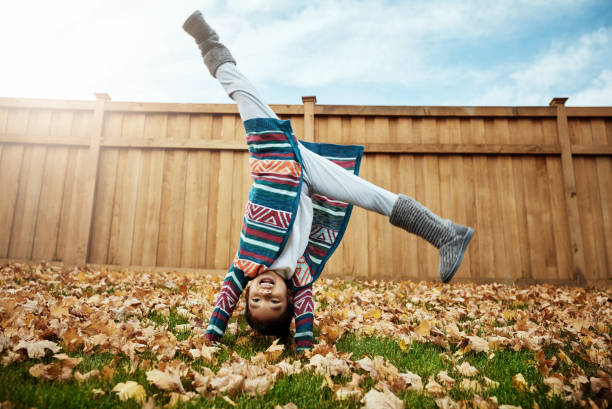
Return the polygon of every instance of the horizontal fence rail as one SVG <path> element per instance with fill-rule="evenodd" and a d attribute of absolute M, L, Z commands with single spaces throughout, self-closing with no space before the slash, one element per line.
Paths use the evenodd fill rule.
<path fill-rule="evenodd" d="M 238 241 L 242 215 L 251 181 L 244 132 L 235 104 L 190 104 L 115 102 L 105 94 L 96 94 L 96 101 L 67 101 L 0 97 L 0 259 L 43 260 L 68 263 L 217 270 L 226 270 L 233 257 Z M 565 98 L 554 98 L 549 107 L 415 107 L 319 105 L 314 97 L 303 97 L 303 105 L 271 105 L 280 118 L 290 120 L 297 137 L 308 141 L 365 145 L 361 176 L 389 190 L 413 196 L 441 216 L 475 227 L 476 233 L 457 278 L 476 281 L 610 282 L 612 278 L 612 107 L 565 107 Z M 326 274 L 351 278 L 435 280 L 437 276 L 437 251 L 428 243 L 390 225 L 385 217 L 356 208 L 342 243 L 327 265 Z"/>

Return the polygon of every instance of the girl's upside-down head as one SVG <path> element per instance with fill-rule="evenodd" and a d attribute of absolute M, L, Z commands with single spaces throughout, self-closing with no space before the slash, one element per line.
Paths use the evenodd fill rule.
<path fill-rule="evenodd" d="M 249 326 L 263 335 L 271 335 L 281 337 L 285 337 L 289 335 L 289 329 L 293 315 L 293 306 L 290 292 L 283 278 L 274 272 L 269 270 L 261 274 L 252 280 L 246 290 L 246 303 L 245 316 Z"/>

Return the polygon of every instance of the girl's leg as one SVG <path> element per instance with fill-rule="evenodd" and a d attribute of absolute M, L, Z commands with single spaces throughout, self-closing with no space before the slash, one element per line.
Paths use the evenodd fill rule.
<path fill-rule="evenodd" d="M 352 204 L 371 211 L 390 217 L 395 203 L 399 196 L 363 179 L 351 172 L 347 171 L 335 163 L 309 150 L 300 143 L 299 148 L 303 161 L 306 181 L 311 188 L 311 194 L 317 193 L 338 200 Z"/>
<path fill-rule="evenodd" d="M 311 189 L 311 193 L 317 193 L 361 207 L 388 216 L 391 223 L 423 238 L 439 249 L 440 259 L 439 272 L 442 280 L 447 283 L 454 275 L 462 261 L 465 250 L 474 232 L 471 228 L 455 224 L 436 215 L 424 206 L 412 198 L 402 195 L 397 195 L 362 179 L 332 162 L 309 150 L 300 144 L 300 152 L 303 159 L 304 170 Z"/>
<path fill-rule="evenodd" d="M 237 102 L 240 114 L 243 121 L 254 118 L 278 118 L 272 110 L 262 99 L 253 85 L 236 67 L 236 62 L 228 49 L 220 42 L 217 33 L 206 23 L 200 11 L 196 11 L 184 23 L 183 27 L 196 41 L 201 51 L 205 64 L 213 77 L 217 78 L 229 96 Z"/>
<path fill-rule="evenodd" d="M 230 62 L 226 62 L 218 67 L 216 73 L 216 77 L 227 93 L 237 103 L 241 117 L 243 121 L 254 118 L 278 118 L 272 109 L 266 104 L 250 81 L 239 71 L 234 63 Z"/>
<path fill-rule="evenodd" d="M 228 49 L 220 42 L 217 34 L 204 20 L 200 12 L 196 11 L 188 18 L 183 27 L 188 33 L 194 37 L 202 53 L 205 64 L 211 73 L 220 83 L 231 98 L 236 101 L 243 121 L 255 118 L 278 118 L 271 108 L 264 102 L 254 86 L 236 67 L 235 62 Z M 269 269 L 275 270 L 285 278 L 289 278 L 295 269 L 298 261 L 304 252 L 308 243 L 308 236 L 312 223 L 313 214 L 312 205 L 307 186 L 303 186 L 293 228 L 290 233 L 288 240 L 282 252 Z"/>

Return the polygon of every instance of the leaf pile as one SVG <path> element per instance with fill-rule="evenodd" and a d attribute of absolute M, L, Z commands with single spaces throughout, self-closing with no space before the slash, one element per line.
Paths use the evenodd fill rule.
<path fill-rule="evenodd" d="M 0 268 L 0 353 L 3 366 L 31 360 L 30 376 L 54 382 L 108 379 L 108 390 L 92 389 L 94 395 L 113 393 L 120 400 L 132 399 L 150 409 L 164 402 L 167 407 L 202 397 L 221 398 L 232 407 L 239 395 L 262 396 L 272 389 L 279 379 L 309 372 L 322 378 L 321 389 L 329 389 L 338 402 L 356 403 L 367 408 L 403 408 L 406 394 L 421 394 L 431 398 L 439 408 L 512 408 L 495 395 L 502 379 L 490 379 L 470 362 L 479 355 L 490 361 L 503 351 L 526 351 L 533 355 L 532 365 L 542 377 L 539 385 L 529 382 L 521 372 L 512 374 L 511 385 L 517 393 L 545 394 L 549 398 L 589 408 L 607 407 L 611 395 L 612 291 L 608 289 L 565 288 L 543 285 L 522 288 L 499 284 L 477 285 L 403 282 L 320 280 L 315 284 L 315 348 L 306 354 L 296 354 L 293 345 L 284 345 L 255 335 L 241 322 L 230 322 L 226 336 L 219 345 L 206 345 L 204 334 L 221 280 L 197 273 L 138 273 L 127 271 L 98 271 L 87 268 L 60 269 L 43 263 L 38 265 L 11 263 Z M 449 369 L 427 374 L 400 368 L 382 356 L 357 356 L 337 350 L 335 344 L 349 335 L 358 339 L 372 337 L 392 339 L 405 354 L 415 344 L 434 344 Z M 71 355 L 91 356 L 105 352 L 129 359 L 129 374 L 145 370 L 148 389 L 157 391 L 149 397 L 141 381 L 114 382 L 118 361 L 83 373 L 80 367 L 82 359 Z M 263 340 L 267 346 L 255 354 L 238 354 L 234 348 Z M 170 315 L 181 317 L 182 323 L 168 324 Z M 243 313 L 242 300 L 233 316 Z"/>

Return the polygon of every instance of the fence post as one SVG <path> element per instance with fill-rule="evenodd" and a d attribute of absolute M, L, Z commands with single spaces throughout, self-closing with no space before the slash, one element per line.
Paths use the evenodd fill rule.
<path fill-rule="evenodd" d="M 84 245 L 79 248 L 76 255 L 76 261 L 81 264 L 87 263 L 88 259 L 90 239 L 92 234 L 93 211 L 95 200 L 95 193 L 100 152 L 100 146 L 103 128 L 105 111 L 105 103 L 111 100 L 110 96 L 105 93 L 95 93 L 96 101 L 91 125 L 88 158 L 89 158 L 85 180 L 85 201 L 82 203 L 84 212 L 82 223 L 79 227 L 79 243 Z"/>
<path fill-rule="evenodd" d="M 316 103 L 316 96 L 303 96 L 302 99 L 304 106 L 304 141 L 314 142 L 315 140 L 314 125 L 315 121 L 314 112 L 314 106 Z"/>
<path fill-rule="evenodd" d="M 561 147 L 561 156 L 565 193 L 565 198 L 568 215 L 569 229 L 572 256 L 573 278 L 578 283 L 583 284 L 586 282 L 584 274 L 585 270 L 585 265 L 579 209 L 576 194 L 576 187 L 573 161 L 566 109 L 565 104 L 568 98 L 561 98 L 557 97 L 552 99 L 549 105 L 556 107 L 557 129 L 559 143 Z"/>

